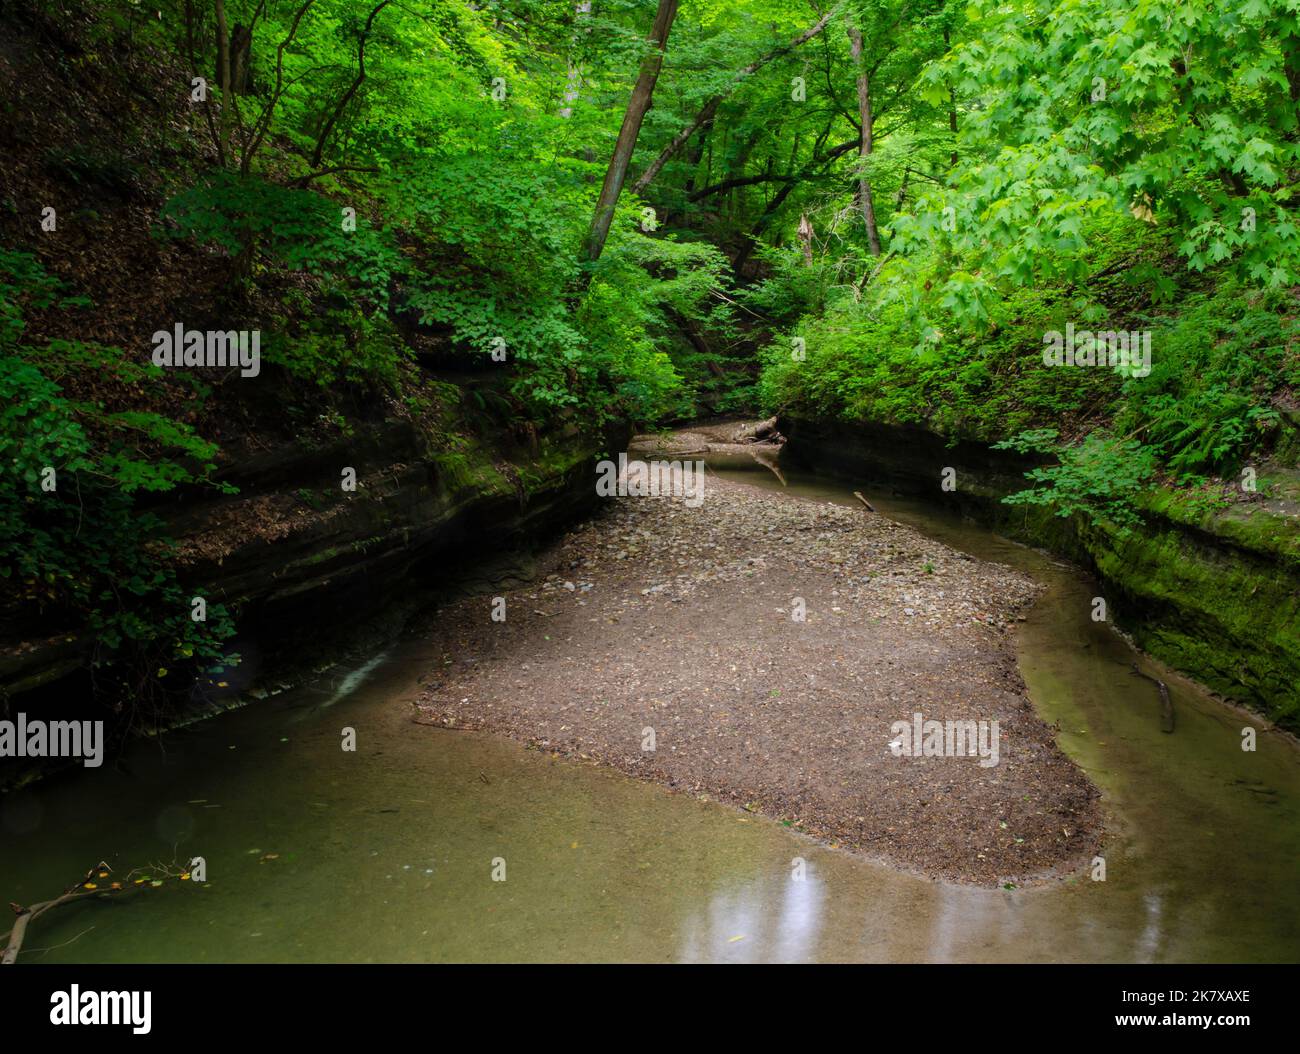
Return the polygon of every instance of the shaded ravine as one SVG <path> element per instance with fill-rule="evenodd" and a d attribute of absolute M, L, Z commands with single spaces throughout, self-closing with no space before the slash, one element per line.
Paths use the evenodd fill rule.
<path fill-rule="evenodd" d="M 1179 719 L 1175 734 L 1161 735 L 1154 688 L 1128 671 L 1135 655 L 1118 636 L 1089 618 L 1094 587 L 1079 571 L 927 508 L 868 492 L 877 509 L 975 555 L 1023 567 L 1048 586 L 1020 633 L 1020 668 L 1042 716 L 1061 725 L 1060 743 L 1104 790 L 1109 830 L 1105 883 L 1079 876 L 1028 890 L 989 890 L 915 878 L 818 845 L 769 821 L 484 735 L 421 728 L 409 716 L 421 674 L 443 659 L 439 648 L 412 636 L 367 672 L 340 668 L 327 681 L 171 734 L 163 756 L 155 744 L 138 744 L 120 769 L 72 773 L 0 800 L 0 894 L 21 903 L 50 896 L 101 856 L 127 866 L 177 856 L 204 855 L 210 880 L 64 908 L 34 926 L 21 961 L 460 961 L 464 960 L 829 961 L 1297 961 L 1300 955 L 1300 753 L 1283 737 L 1261 731 L 1255 754 L 1240 751 L 1240 729 L 1251 721 L 1166 670 Z M 851 487 L 795 475 L 791 491 L 851 503 Z M 729 477 L 780 489 L 768 472 L 722 472 Z M 356 728 L 358 752 L 340 751 L 342 727 Z M 506 882 L 492 882 L 492 860 L 506 860 Z M 792 877 L 795 857 L 807 860 L 805 881 Z"/>

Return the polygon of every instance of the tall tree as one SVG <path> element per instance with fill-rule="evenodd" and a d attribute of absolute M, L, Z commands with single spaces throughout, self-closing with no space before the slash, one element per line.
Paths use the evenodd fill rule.
<path fill-rule="evenodd" d="M 856 82 L 860 129 L 858 183 L 857 197 L 859 207 L 862 213 L 871 253 L 875 256 L 881 255 L 881 245 L 876 218 L 872 190 L 867 166 L 873 150 L 873 122 L 870 77 L 862 59 L 863 41 L 862 34 L 855 24 L 848 27 L 852 59 L 857 73 Z"/>
<path fill-rule="evenodd" d="M 677 12 L 678 0 L 659 0 L 655 21 L 648 41 L 649 49 L 641 64 L 639 74 L 627 107 L 584 246 L 584 257 L 591 262 L 599 259 L 607 239 L 616 204 L 622 190 L 628 168 L 644 117 L 651 104 L 654 88 L 662 65 L 669 32 Z"/>

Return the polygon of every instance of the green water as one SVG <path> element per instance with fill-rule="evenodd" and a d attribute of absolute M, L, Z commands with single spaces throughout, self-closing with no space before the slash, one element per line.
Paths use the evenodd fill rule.
<path fill-rule="evenodd" d="M 1261 729 L 1254 754 L 1239 749 L 1245 718 L 1165 670 L 1177 713 L 1177 732 L 1161 734 L 1155 688 L 1127 672 L 1135 655 L 1119 637 L 1090 618 L 1093 585 L 1075 570 L 928 508 L 867 492 L 878 509 L 958 548 L 1025 569 L 1048 587 L 1019 634 L 1021 669 L 1040 713 L 1061 725 L 1060 742 L 1103 789 L 1110 829 L 1105 883 L 1080 876 L 1024 891 L 974 889 L 908 876 L 821 846 L 768 821 L 485 735 L 413 725 L 407 702 L 442 655 L 418 638 L 396 643 L 377 661 L 173 734 L 165 745 L 138 744 L 121 769 L 83 770 L 0 800 L 0 899 L 27 902 L 51 896 L 101 856 L 121 865 L 204 856 L 210 879 L 62 908 L 32 926 L 21 962 L 230 961 L 1298 961 L 1300 952 L 1300 755 L 1290 742 Z M 824 500 L 854 501 L 842 484 L 796 475 L 788 490 Z M 726 476 L 781 489 L 769 473 L 721 471 Z M 344 726 L 356 729 L 357 752 L 339 749 Z M 493 860 L 505 860 L 505 881 L 492 881 Z M 804 880 L 794 878 L 794 859 L 806 861 Z"/>

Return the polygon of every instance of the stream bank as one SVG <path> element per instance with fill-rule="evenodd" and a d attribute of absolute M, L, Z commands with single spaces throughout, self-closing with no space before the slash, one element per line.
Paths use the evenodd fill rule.
<path fill-rule="evenodd" d="M 177 567 L 210 603 L 220 602 L 233 611 L 238 635 L 226 644 L 240 662 L 196 683 L 188 699 L 140 731 L 153 733 L 261 699 L 382 639 L 392 640 L 433 592 L 458 578 L 469 563 L 489 564 L 507 550 L 543 543 L 558 530 L 589 512 L 597 500 L 590 483 L 599 450 L 626 441 L 622 425 L 592 437 L 572 427 L 539 436 L 534 444 L 459 439 L 456 445 L 415 421 L 377 422 L 363 434 L 326 443 L 304 438 L 230 460 L 220 480 L 236 489 L 231 494 L 191 491 L 156 509 L 175 542 Z M 97 639 L 90 627 L 74 627 L 34 640 L 23 623 L 6 624 L 0 639 L 0 696 L 12 713 L 82 720 L 118 718 L 94 700 L 92 662 Z M 58 765 L 6 760 L 0 766 L 0 787 L 25 782 Z M 355 490 L 340 486 L 344 469 L 355 471 Z"/>
<path fill-rule="evenodd" d="M 974 441 L 952 440 L 923 428 L 869 422 L 845 423 L 786 416 L 779 425 L 789 440 L 783 454 L 784 463 L 922 498 L 1033 545 L 1044 547 L 1085 567 L 1098 576 L 1112 617 L 1141 647 L 1233 701 L 1249 705 L 1292 733 L 1300 733 L 1300 503 L 1286 486 L 1280 496 L 1222 510 L 1197 510 L 1158 488 L 1143 496 L 1139 505 L 1145 524 L 1124 536 L 1111 528 L 1058 517 L 1041 507 L 1007 506 L 1000 499 L 1029 485 L 1023 474 L 1041 462 Z M 942 489 L 944 468 L 955 469 L 955 490 Z"/>

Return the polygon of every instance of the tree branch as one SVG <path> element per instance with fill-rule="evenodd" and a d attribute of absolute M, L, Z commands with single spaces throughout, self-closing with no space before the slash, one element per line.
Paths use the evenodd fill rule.
<path fill-rule="evenodd" d="M 283 57 L 285 51 L 296 35 L 300 22 L 315 0 L 305 0 L 294 16 L 289 32 L 277 47 L 275 85 L 266 107 L 254 126 L 254 133 L 246 149 L 241 169 L 247 173 L 252 158 L 259 148 L 269 126 L 273 112 L 283 92 Z"/>
<path fill-rule="evenodd" d="M 774 60 L 787 54 L 822 32 L 830 21 L 840 11 L 841 3 L 827 13 L 816 23 L 790 41 L 755 60 L 738 72 L 725 90 L 711 97 L 689 125 L 675 136 L 646 170 L 632 185 L 632 192 L 639 194 L 654 180 L 665 165 L 701 127 L 713 120 L 720 105 L 747 78 Z"/>
<path fill-rule="evenodd" d="M 382 9 L 390 4 L 391 0 L 382 0 L 370 11 L 358 43 L 358 71 L 355 78 L 340 100 L 322 129 L 316 143 L 310 162 L 311 167 L 316 168 L 321 164 L 323 151 L 329 135 L 346 107 L 352 99 L 365 78 L 365 45 L 375 19 Z"/>

